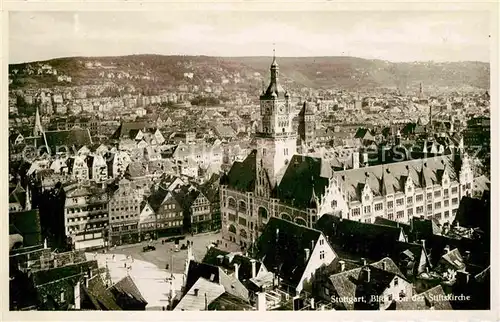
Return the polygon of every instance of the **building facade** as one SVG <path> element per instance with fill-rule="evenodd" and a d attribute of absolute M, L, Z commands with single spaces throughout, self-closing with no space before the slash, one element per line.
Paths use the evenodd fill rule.
<path fill-rule="evenodd" d="M 108 195 L 106 190 L 102 186 L 78 184 L 66 187 L 65 214 L 65 224 L 66 236 L 71 238 L 74 249 L 83 249 L 104 247 L 106 244 L 106 239 L 109 221 L 108 212 Z"/>
<path fill-rule="evenodd" d="M 342 217 L 358 221 L 373 222 L 376 216 L 407 223 L 412 216 L 438 219 L 441 224 L 452 223 L 462 197 L 472 193 L 473 174 L 468 156 L 462 153 L 348 170 L 336 169 L 327 159 L 301 155 L 297 155 L 296 136 L 291 126 L 292 120 L 289 105 L 289 96 L 278 83 L 278 66 L 274 60 L 271 69 L 271 82 L 267 90 L 261 97 L 261 119 L 256 138 L 257 148 L 242 162 L 234 162 L 229 172 L 221 178 L 220 193 L 220 205 L 222 217 L 222 238 L 247 248 L 257 238 L 270 217 L 279 217 L 311 228 L 320 216 L 326 213 L 341 213 Z"/>
<path fill-rule="evenodd" d="M 131 182 L 126 179 L 121 179 L 118 184 L 118 188 L 111 194 L 109 202 L 109 228 L 110 244 L 117 245 L 139 242 L 139 217 L 141 210 L 142 194 L 142 190 L 134 189 Z"/>

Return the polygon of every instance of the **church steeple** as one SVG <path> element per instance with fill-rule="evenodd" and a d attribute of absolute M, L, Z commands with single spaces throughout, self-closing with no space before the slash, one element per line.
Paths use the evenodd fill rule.
<path fill-rule="evenodd" d="M 274 50 L 273 55 L 273 60 L 270 67 L 271 76 L 269 85 L 265 91 L 260 97 L 260 112 L 261 116 L 259 128 L 256 132 L 257 146 L 257 175 L 260 179 L 265 172 L 268 182 L 267 184 L 266 180 L 256 186 L 257 194 L 263 195 L 267 188 L 269 182 L 271 192 L 279 183 L 289 161 L 297 151 L 296 140 L 296 134 L 293 127 L 293 118 L 288 93 L 283 89 L 279 83 L 278 75 L 279 69 Z"/>

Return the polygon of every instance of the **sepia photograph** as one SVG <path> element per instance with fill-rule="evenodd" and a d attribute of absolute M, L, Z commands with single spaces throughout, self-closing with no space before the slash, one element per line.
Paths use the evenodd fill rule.
<path fill-rule="evenodd" d="M 9 11 L 7 25 L 8 102 L 4 106 L 4 118 L 8 108 L 8 232 L 9 311 L 370 311 L 492 310 L 491 251 L 492 238 L 491 195 L 490 95 L 497 95 L 491 83 L 492 14 L 487 11 L 348 11 L 239 10 L 125 11 Z"/>

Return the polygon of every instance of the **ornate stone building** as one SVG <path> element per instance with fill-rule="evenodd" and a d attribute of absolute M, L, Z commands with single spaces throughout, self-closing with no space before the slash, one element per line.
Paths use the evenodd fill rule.
<path fill-rule="evenodd" d="M 471 194 L 473 175 L 467 155 L 458 153 L 427 158 L 341 171 L 327 160 L 297 154 L 297 136 L 293 129 L 289 94 L 279 85 L 277 64 L 275 59 L 271 66 L 271 81 L 266 91 L 260 96 L 261 118 L 256 138 L 256 147 L 243 162 L 235 162 L 228 173 L 221 178 L 220 193 L 220 203 L 222 218 L 222 238 L 247 247 L 257 238 L 270 217 L 277 217 L 310 227 L 325 213 L 336 213 L 345 218 L 372 223 L 376 216 L 407 223 L 412 216 L 436 218 L 441 224 L 452 223 L 461 198 Z"/>

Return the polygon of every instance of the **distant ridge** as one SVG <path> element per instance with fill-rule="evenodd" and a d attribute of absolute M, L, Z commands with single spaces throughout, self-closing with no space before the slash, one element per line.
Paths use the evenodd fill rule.
<path fill-rule="evenodd" d="M 425 86 L 444 87 L 453 87 L 468 86 L 485 89 L 490 89 L 490 63 L 469 61 L 457 62 L 392 62 L 376 59 L 368 59 L 346 56 L 319 56 L 317 57 L 278 57 L 281 75 L 290 83 L 298 87 L 328 88 L 337 87 L 349 89 L 383 87 L 412 88 L 421 81 Z M 98 61 L 105 65 L 111 65 L 117 69 L 135 72 L 148 71 L 166 83 L 185 82 L 184 72 L 194 73 L 195 77 L 188 82 L 203 84 L 203 80 L 209 78 L 217 81 L 231 74 L 251 75 L 258 73 L 267 77 L 271 56 L 237 57 L 226 57 L 173 55 L 139 54 L 135 55 L 100 57 L 72 57 L 52 59 L 44 61 L 9 65 L 9 71 L 16 69 L 21 69 L 28 64 L 48 63 L 60 72 L 71 75 L 78 82 L 94 77 L 96 70 L 86 68 L 81 62 Z"/>

